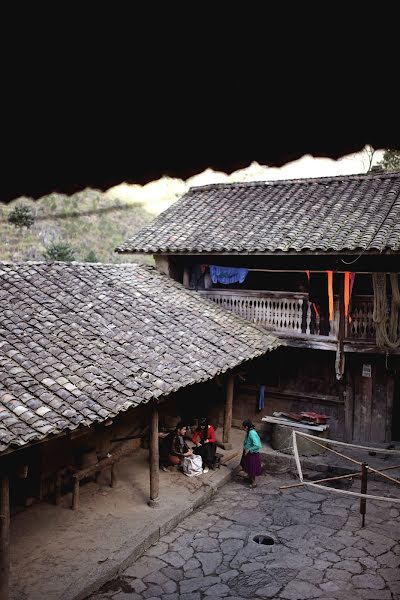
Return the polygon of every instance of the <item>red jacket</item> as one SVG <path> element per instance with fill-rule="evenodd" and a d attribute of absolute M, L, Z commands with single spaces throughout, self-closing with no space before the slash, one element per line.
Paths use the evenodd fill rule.
<path fill-rule="evenodd" d="M 215 430 L 214 429 L 212 425 L 208 425 L 208 432 L 207 436 L 208 442 L 216 442 Z M 196 430 L 192 438 L 192 442 L 196 444 L 199 441 L 203 441 L 204 439 L 204 435 L 203 431 L 199 430 L 201 431 Z"/>

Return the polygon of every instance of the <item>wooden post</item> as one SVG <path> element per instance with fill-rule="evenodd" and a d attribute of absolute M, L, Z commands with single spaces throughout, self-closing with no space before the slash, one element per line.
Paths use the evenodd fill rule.
<path fill-rule="evenodd" d="M 111 465 L 110 480 L 110 487 L 113 487 L 115 482 L 115 474 L 114 470 L 115 464 L 114 461 Z"/>
<path fill-rule="evenodd" d="M 59 470 L 56 474 L 55 481 L 55 505 L 59 505 L 61 501 L 62 481 L 62 476 L 60 471 Z"/>
<path fill-rule="evenodd" d="M 231 435 L 232 419 L 233 405 L 234 383 L 234 375 L 229 375 L 227 382 L 226 392 L 225 407 L 224 417 L 223 434 L 223 445 L 224 449 L 228 450 L 232 450 Z"/>
<path fill-rule="evenodd" d="M 80 480 L 78 478 L 74 478 L 74 485 L 72 499 L 72 510 L 78 510 L 79 508 L 79 493 L 80 489 L 79 488 L 80 484 Z"/>
<path fill-rule="evenodd" d="M 190 286 L 190 270 L 189 266 L 184 266 L 183 275 L 183 284 L 185 288 L 189 288 Z"/>
<path fill-rule="evenodd" d="M 336 364 L 335 363 L 336 371 L 336 377 L 339 381 L 343 378 L 345 358 L 344 351 L 345 321 L 344 290 L 344 274 L 339 274 L 339 321 L 337 335 L 337 341 Z"/>
<path fill-rule="evenodd" d="M 156 508 L 159 507 L 159 447 L 158 424 L 158 407 L 155 402 L 152 406 L 150 434 L 150 495 L 149 506 Z"/>
<path fill-rule="evenodd" d="M 8 600 L 9 596 L 9 583 L 10 561 L 10 512 L 9 489 L 9 479 L 7 475 L 1 475 L 0 490 L 0 600 Z"/>

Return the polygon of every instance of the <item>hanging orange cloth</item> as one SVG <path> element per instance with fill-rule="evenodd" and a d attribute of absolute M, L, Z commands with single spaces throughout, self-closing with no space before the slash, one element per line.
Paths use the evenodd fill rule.
<path fill-rule="evenodd" d="M 333 271 L 327 271 L 328 279 L 328 291 L 329 311 L 329 321 L 332 322 L 333 320 Z"/>
<path fill-rule="evenodd" d="M 351 298 L 355 277 L 355 272 L 346 272 L 344 275 L 344 299 L 345 319 L 346 317 L 351 324 L 352 320 L 349 314 L 349 306 Z"/>
<path fill-rule="evenodd" d="M 347 319 L 349 314 L 350 292 L 350 273 L 345 271 L 344 276 L 344 306 L 345 318 Z"/>
<path fill-rule="evenodd" d="M 306 273 L 308 280 L 309 283 L 310 281 L 310 271 L 308 270 L 304 272 Z"/>

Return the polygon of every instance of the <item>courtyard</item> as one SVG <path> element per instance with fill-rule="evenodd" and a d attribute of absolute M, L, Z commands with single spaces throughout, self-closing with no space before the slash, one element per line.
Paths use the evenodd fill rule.
<path fill-rule="evenodd" d="M 260 476 L 257 489 L 250 489 L 245 481 L 238 477 L 222 489 L 205 505 L 187 518 L 150 548 L 136 562 L 107 583 L 97 593 L 90 596 L 90 600 L 138 600 L 142 599 L 183 600 L 270 598 L 286 600 L 304 600 L 314 598 L 326 600 L 392 600 L 400 598 L 400 529 L 398 505 L 368 500 L 365 527 L 360 526 L 359 499 L 327 492 L 317 493 L 301 487 L 283 490 L 278 487 L 295 482 L 288 471 Z M 368 493 L 387 496 L 396 491 L 389 484 L 371 480 L 368 489 Z M 344 487 L 359 492 L 359 480 L 349 481 Z"/>

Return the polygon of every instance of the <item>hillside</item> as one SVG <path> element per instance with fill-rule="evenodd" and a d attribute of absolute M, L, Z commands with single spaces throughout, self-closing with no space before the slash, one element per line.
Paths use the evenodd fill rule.
<path fill-rule="evenodd" d="M 119 255 L 114 252 L 115 248 L 178 199 L 192 186 L 224 182 L 272 180 L 366 172 L 368 154 L 364 151 L 337 161 L 306 156 L 279 169 L 266 167 L 254 162 L 246 168 L 229 175 L 209 169 L 185 181 L 166 177 L 143 186 L 123 184 L 114 187 L 103 193 L 89 188 L 71 196 L 52 194 L 35 201 L 27 198 L 20 198 L 7 205 L 0 204 L 0 260 L 9 261 L 43 260 L 43 254 L 52 243 L 64 243 L 73 248 L 76 261 L 117 262 L 142 262 L 154 264 L 151 256 Z M 20 205 L 29 206 L 35 219 L 33 227 L 20 229 L 8 223 L 7 217 L 14 207 Z M 379 151 L 374 154 L 374 163 L 381 159 L 383 152 Z"/>
<path fill-rule="evenodd" d="M 111 198 L 98 191 L 88 189 L 71 196 L 52 194 L 36 201 L 26 198 L 20 198 L 7 205 L 0 205 L 0 261 L 36 261 L 43 260 L 43 254 L 52 243 L 66 243 L 74 250 L 75 260 L 83 261 L 112 263 L 121 262 L 145 262 L 151 265 L 153 261 L 151 257 L 119 255 L 114 252 L 115 247 L 154 218 L 142 205 L 129 199 Z M 30 229 L 17 227 L 8 223 L 7 219 L 14 206 L 29 206 L 35 221 Z"/>

